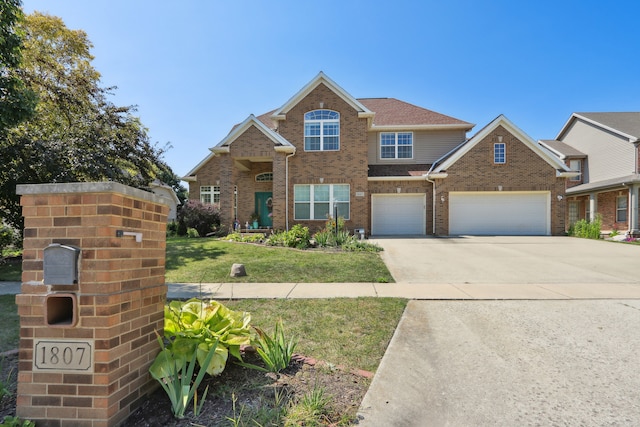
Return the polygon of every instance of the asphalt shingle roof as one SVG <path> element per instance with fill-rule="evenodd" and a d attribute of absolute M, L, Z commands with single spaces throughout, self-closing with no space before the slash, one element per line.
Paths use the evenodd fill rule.
<path fill-rule="evenodd" d="M 588 113 L 574 113 L 577 115 L 599 123 L 609 128 L 614 129 L 625 134 L 636 138 L 640 138 L 640 112 L 592 112 Z"/>
<path fill-rule="evenodd" d="M 587 155 L 578 150 L 571 146 L 563 142 L 555 140 L 541 140 L 542 145 L 546 146 L 554 152 L 558 153 L 566 157 L 572 157 L 577 158 L 582 157 L 586 157 Z"/>
<path fill-rule="evenodd" d="M 374 126 L 408 126 L 431 125 L 467 125 L 471 128 L 473 124 L 439 113 L 393 98 L 364 98 L 358 100 L 366 107 L 375 113 Z"/>

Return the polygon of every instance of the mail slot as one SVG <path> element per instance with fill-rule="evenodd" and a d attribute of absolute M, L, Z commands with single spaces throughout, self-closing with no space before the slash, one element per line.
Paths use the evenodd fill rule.
<path fill-rule="evenodd" d="M 60 327 L 71 327 L 76 325 L 77 321 L 77 302 L 75 294 L 63 293 L 47 294 L 45 301 L 45 318 L 47 326 Z"/>
<path fill-rule="evenodd" d="M 47 246 L 44 250 L 44 267 L 43 265 L 44 284 L 59 285 L 73 285 L 78 283 L 78 263 L 80 252 L 79 248 L 71 246 L 54 243 Z"/>

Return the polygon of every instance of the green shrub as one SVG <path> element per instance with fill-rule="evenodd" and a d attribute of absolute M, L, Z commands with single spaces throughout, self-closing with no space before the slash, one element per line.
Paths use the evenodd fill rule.
<path fill-rule="evenodd" d="M 13 228 L 5 225 L 0 225 L 0 257 L 6 248 L 12 246 L 17 243 L 18 238 L 17 234 Z"/>
<path fill-rule="evenodd" d="M 310 247 L 310 233 L 308 228 L 299 224 L 295 224 L 289 231 L 284 231 L 276 233 L 270 236 L 266 243 L 273 246 L 279 246 L 294 247 L 300 249 L 304 249 Z"/>
<path fill-rule="evenodd" d="M 330 231 L 322 230 L 318 232 L 313 236 L 315 241 L 316 241 L 317 245 L 321 247 L 334 246 L 333 235 Z"/>
<path fill-rule="evenodd" d="M 600 239 L 601 229 L 601 216 L 597 215 L 595 220 L 591 222 L 584 219 L 578 221 L 569 228 L 569 235 L 582 238 L 596 239 Z"/>
<path fill-rule="evenodd" d="M 221 220 L 219 209 L 211 205 L 194 200 L 188 200 L 181 208 L 178 214 L 178 222 L 189 228 L 193 228 L 197 230 L 199 236 L 204 237 L 213 233 L 220 228 Z"/>
<path fill-rule="evenodd" d="M 192 228 L 188 228 L 187 231 L 187 237 L 192 238 L 196 238 L 200 237 L 200 235 L 196 229 Z"/>

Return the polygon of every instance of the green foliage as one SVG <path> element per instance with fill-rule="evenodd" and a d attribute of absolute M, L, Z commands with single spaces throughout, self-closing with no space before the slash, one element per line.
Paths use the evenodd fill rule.
<path fill-rule="evenodd" d="M 619 235 L 620 234 L 618 230 L 616 229 L 615 229 L 610 232 L 609 237 L 614 237 Z"/>
<path fill-rule="evenodd" d="M 276 323 L 273 336 L 269 336 L 266 332 L 259 328 L 254 327 L 258 334 L 259 338 L 255 343 L 257 352 L 266 366 L 266 368 L 251 364 L 246 363 L 242 363 L 242 365 L 250 368 L 268 372 L 278 373 L 288 367 L 291 361 L 298 340 L 292 337 L 287 341 L 281 320 Z"/>
<path fill-rule="evenodd" d="M 568 234 L 572 236 L 583 238 L 596 239 L 600 239 L 601 227 L 601 216 L 597 215 L 595 220 L 592 223 L 584 219 L 578 221 L 570 227 Z"/>
<path fill-rule="evenodd" d="M 301 249 L 309 248 L 310 244 L 310 233 L 308 227 L 296 224 L 288 231 L 284 231 L 271 235 L 266 243 L 273 246 L 283 246 Z"/>
<path fill-rule="evenodd" d="M 370 243 L 360 240 L 356 236 L 351 236 L 342 246 L 343 251 L 356 252 L 379 252 L 383 250 L 379 245 Z"/>
<path fill-rule="evenodd" d="M 207 302 L 194 298 L 185 302 L 181 301 L 172 301 L 165 307 L 164 314 L 165 322 L 164 333 L 169 342 L 168 347 L 174 355 L 180 355 L 185 359 L 191 358 L 192 354 L 197 353 L 197 359 L 201 366 L 211 375 L 218 375 L 224 370 L 229 353 L 241 361 L 240 346 L 250 344 L 251 338 L 250 323 L 251 315 L 246 312 L 233 311 L 216 301 Z M 205 364 L 206 355 L 215 342 L 217 345 L 216 354 Z"/>
<path fill-rule="evenodd" d="M 199 236 L 204 237 L 212 233 L 218 228 L 220 227 L 221 221 L 220 213 L 219 209 L 212 205 L 203 203 L 196 200 L 189 200 L 183 205 L 178 213 L 178 222 L 184 224 L 187 228 L 192 228 L 198 231 Z"/>
<path fill-rule="evenodd" d="M 19 24 L 24 18 L 20 0 L 0 0 L 0 135 L 4 136 L 7 130 L 32 116 L 36 105 L 36 94 L 26 86 L 20 75 L 20 67 L 22 59 L 22 53 L 24 33 L 21 29 Z"/>
<path fill-rule="evenodd" d="M 14 373 L 12 369 L 8 374 L 6 380 L 4 380 L 0 379 L 0 400 L 5 396 L 10 396 L 11 394 L 11 385 L 15 380 L 15 371 Z M 0 363 L 0 367 L 1 369 L 4 364 L 4 358 Z"/>
<path fill-rule="evenodd" d="M 17 235 L 14 228 L 4 225 L 0 224 L 0 258 L 4 250 L 4 249 L 17 243 Z"/>
<path fill-rule="evenodd" d="M 19 29 L 24 33 L 24 46 L 19 74 L 27 89 L 36 94 L 38 102 L 34 113 L 29 119 L 10 129 L 0 141 L 0 151 L 4 155 L 0 166 L 0 216 L 19 230 L 24 228 L 18 197 L 15 193 L 16 184 L 64 182 L 112 181 L 145 189 L 157 178 L 167 179 L 174 188 L 180 187 L 179 180 L 162 158 L 166 150 L 150 142 L 147 129 L 134 114 L 135 108 L 116 106 L 108 99 L 113 89 L 100 86 L 100 74 L 92 65 L 93 57 L 90 52 L 92 45 L 84 31 L 68 29 L 60 18 L 36 12 L 25 17 Z"/>
<path fill-rule="evenodd" d="M 0 427 L 36 427 L 36 425 L 33 421 L 27 420 L 23 420 L 18 417 L 9 416 L 5 416 L 3 420 L 0 424 Z"/>
<path fill-rule="evenodd" d="M 327 416 L 330 410 L 329 405 L 331 401 L 330 397 L 326 394 L 325 389 L 316 385 L 313 389 L 302 397 L 298 403 L 291 405 L 287 412 L 284 425 L 285 427 L 306 426 L 322 426 L 327 425 Z"/>
<path fill-rule="evenodd" d="M 187 228 L 187 237 L 192 238 L 196 238 L 200 237 L 199 233 L 198 232 L 195 228 Z"/>
<path fill-rule="evenodd" d="M 183 353 L 176 352 L 169 348 L 165 347 L 162 339 L 158 336 L 158 341 L 162 350 L 158 355 L 149 369 L 151 376 L 158 381 L 167 394 L 171 402 L 173 415 L 177 418 L 184 418 L 185 411 L 192 399 L 194 399 L 194 415 L 198 415 L 206 398 L 208 387 L 204 391 L 200 405 L 197 405 L 197 390 L 207 370 L 200 368 L 195 379 L 193 379 L 196 365 L 196 353 L 195 351 L 188 360 Z M 206 366 L 215 357 L 217 349 L 218 342 L 214 341 L 208 351 L 201 364 Z"/>
<path fill-rule="evenodd" d="M 244 233 L 246 234 L 238 233 L 232 233 L 222 238 L 222 240 L 249 243 L 262 243 L 265 239 L 265 235 L 262 233 Z"/>

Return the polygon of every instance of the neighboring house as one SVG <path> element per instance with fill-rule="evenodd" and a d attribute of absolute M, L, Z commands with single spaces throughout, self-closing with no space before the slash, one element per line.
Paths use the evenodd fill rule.
<path fill-rule="evenodd" d="M 602 232 L 616 230 L 636 235 L 640 232 L 638 228 L 638 191 L 640 187 L 639 154 L 638 146 L 640 142 L 640 112 L 598 112 L 594 113 L 573 113 L 554 140 L 539 141 L 541 144 L 551 150 L 572 169 L 580 171 L 580 175 L 568 181 L 566 192 L 567 196 L 567 227 L 581 219 L 594 220 L 598 214 L 602 217 Z"/>
<path fill-rule="evenodd" d="M 154 180 L 150 185 L 151 191 L 155 194 L 165 199 L 166 203 L 169 207 L 168 222 L 176 221 L 177 216 L 177 208 L 180 204 L 180 201 L 176 193 L 173 188 L 166 184 L 158 180 Z"/>
<path fill-rule="evenodd" d="M 260 228 L 288 229 L 295 224 L 302 224 L 314 231 L 323 227 L 329 216 L 343 216 L 350 231 L 359 228 L 372 235 L 524 234 L 559 234 L 564 232 L 564 182 L 570 171 L 559 159 L 533 141 L 502 115 L 468 141 L 466 135 L 473 124 L 391 98 L 372 98 L 356 99 L 321 72 L 281 107 L 258 117 L 251 115 L 211 149 L 211 153 L 183 178 L 189 185 L 189 197 L 219 206 L 224 223 L 231 225 L 236 217 L 243 227 L 253 212 L 258 213 Z"/>

